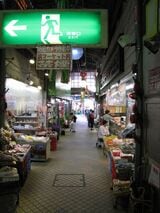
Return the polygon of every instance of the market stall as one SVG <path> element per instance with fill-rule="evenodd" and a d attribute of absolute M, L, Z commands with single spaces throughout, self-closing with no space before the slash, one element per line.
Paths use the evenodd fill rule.
<path fill-rule="evenodd" d="M 19 201 L 19 192 L 21 187 L 22 187 L 31 168 L 30 159 L 30 149 L 31 149 L 30 145 L 26 144 L 22 145 L 17 144 L 13 137 L 12 132 L 12 131 L 1 128 L 0 131 L 0 184 L 0 208 L 2 212 L 15 212 L 16 207 Z"/>
<path fill-rule="evenodd" d="M 109 162 L 109 170 L 111 174 L 112 178 L 112 182 L 111 187 L 113 189 L 114 199 L 114 208 L 115 206 L 116 208 L 119 203 L 119 199 L 120 200 L 128 199 L 130 194 L 131 175 L 132 177 L 134 170 L 134 158 L 135 146 L 134 139 L 126 139 L 128 138 L 123 139 L 119 139 L 115 136 L 109 136 L 104 138 L 104 153 L 107 154 Z M 124 203 L 126 203 L 126 200 L 125 201 Z"/>
<path fill-rule="evenodd" d="M 31 161 L 45 161 L 49 158 L 50 150 L 50 138 L 48 137 L 41 136 L 41 137 L 33 135 L 16 134 L 16 139 L 17 143 L 21 144 L 21 145 L 25 144 L 29 144 L 31 147 Z"/>

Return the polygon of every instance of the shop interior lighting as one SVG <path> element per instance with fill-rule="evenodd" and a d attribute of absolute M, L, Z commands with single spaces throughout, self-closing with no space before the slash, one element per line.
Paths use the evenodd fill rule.
<path fill-rule="evenodd" d="M 49 76 L 49 72 L 48 74 L 46 71 L 45 76 Z"/>
<path fill-rule="evenodd" d="M 130 84 L 126 86 L 126 90 L 128 90 L 133 89 L 134 85 L 135 84 Z"/>
<path fill-rule="evenodd" d="M 56 82 L 56 87 L 61 89 L 64 90 L 70 90 L 71 88 L 70 81 L 68 84 L 59 82 Z"/>
<path fill-rule="evenodd" d="M 43 88 L 40 86 L 36 87 L 40 90 Z"/>
<path fill-rule="evenodd" d="M 85 80 L 81 80 L 81 86 L 82 88 L 86 88 L 87 84 Z"/>
<path fill-rule="evenodd" d="M 30 59 L 29 62 L 31 64 L 35 64 L 35 60 L 34 59 Z"/>
<path fill-rule="evenodd" d="M 30 79 L 29 85 L 33 85 L 34 82 L 31 80 Z"/>
<path fill-rule="evenodd" d="M 120 85 L 117 83 L 115 84 L 113 84 L 110 89 L 112 89 L 118 87 Z"/>
<path fill-rule="evenodd" d="M 55 104 L 56 102 L 56 100 L 52 98 L 51 98 L 50 102 L 52 103 L 50 104 Z"/>
<path fill-rule="evenodd" d="M 118 94 L 120 92 L 116 91 L 112 93 L 111 92 L 111 96 L 114 96 Z"/>
<path fill-rule="evenodd" d="M 39 91 L 37 87 L 31 86 L 22 82 L 16 80 L 11 78 L 7 78 L 6 81 L 6 88 L 8 88 L 8 87 L 12 89 L 10 90 L 19 91 L 19 88 L 21 88 L 21 91 L 22 93 L 26 91 L 28 92 L 28 91 L 30 92 L 39 93 Z"/>
<path fill-rule="evenodd" d="M 128 81 L 132 79 L 133 75 L 134 74 L 130 74 L 129 72 L 129 74 L 125 76 L 125 77 L 120 80 L 120 84 L 126 83 Z"/>

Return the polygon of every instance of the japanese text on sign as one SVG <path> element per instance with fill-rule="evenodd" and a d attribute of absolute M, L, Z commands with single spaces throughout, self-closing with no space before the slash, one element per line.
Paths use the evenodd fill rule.
<path fill-rule="evenodd" d="M 71 46 L 69 45 L 56 45 L 52 46 L 42 46 L 37 48 L 37 53 L 36 68 L 37 70 L 54 69 L 63 69 L 70 70 L 71 68 Z"/>

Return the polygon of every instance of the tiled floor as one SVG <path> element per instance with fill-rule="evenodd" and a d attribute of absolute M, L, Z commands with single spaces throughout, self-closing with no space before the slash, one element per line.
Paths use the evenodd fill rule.
<path fill-rule="evenodd" d="M 78 116 L 76 131 L 75 134 L 67 131 L 65 136 L 61 136 L 59 141 L 57 150 L 51 152 L 49 160 L 46 162 L 33 162 L 30 173 L 20 193 L 20 202 L 15 213 L 109 213 L 124 212 L 124 209 L 119 208 L 115 210 L 113 207 L 113 199 L 114 197 L 110 189 L 111 183 L 111 179 L 108 167 L 107 159 L 103 154 L 101 149 L 97 149 L 95 145 L 97 137 L 96 135 L 96 131 L 90 131 L 87 126 L 87 121 L 82 117 Z"/>

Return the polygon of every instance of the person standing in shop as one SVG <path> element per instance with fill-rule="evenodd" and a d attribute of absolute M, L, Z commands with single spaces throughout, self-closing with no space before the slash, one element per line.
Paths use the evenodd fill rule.
<path fill-rule="evenodd" d="M 96 146 L 101 147 L 103 147 L 104 143 L 104 137 L 109 135 L 110 134 L 109 131 L 107 124 L 107 121 L 104 120 L 100 122 L 100 125 L 98 129 L 97 135 L 98 139 L 97 137 L 98 140 L 96 144 Z"/>
<path fill-rule="evenodd" d="M 109 109 L 105 110 L 105 113 L 102 118 L 105 122 L 106 120 L 106 124 L 110 130 L 110 123 L 115 121 L 113 119 L 113 118 L 109 113 L 111 112 L 108 110 Z"/>

